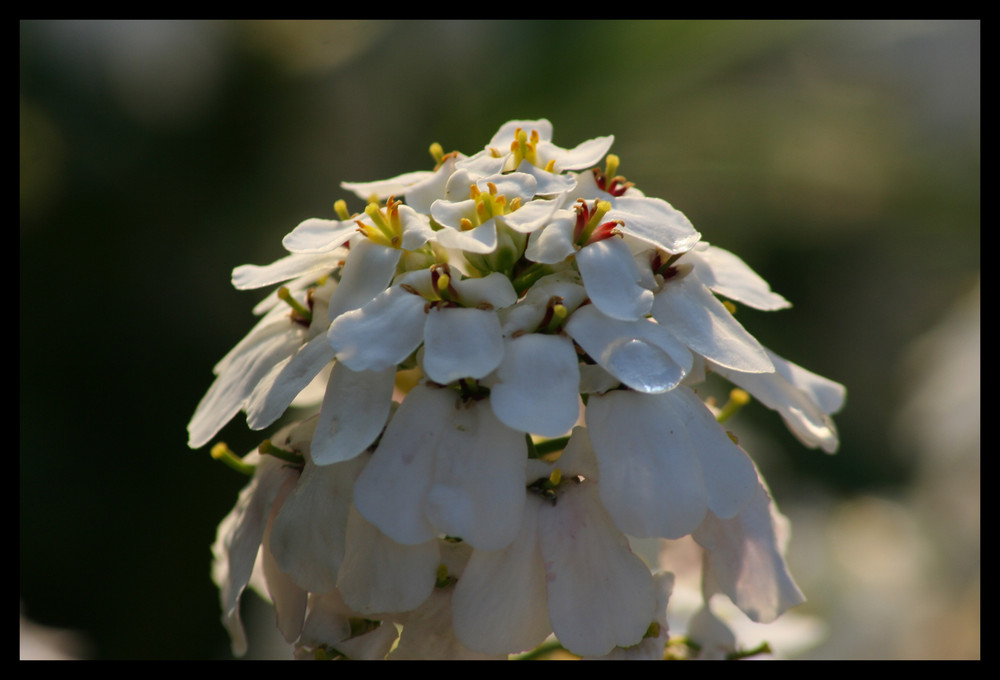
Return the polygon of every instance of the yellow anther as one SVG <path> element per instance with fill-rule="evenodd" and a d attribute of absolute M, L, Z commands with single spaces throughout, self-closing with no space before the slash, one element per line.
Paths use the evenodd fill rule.
<path fill-rule="evenodd" d="M 561 481 L 562 473 L 560 468 L 554 468 L 549 477 L 549 483 L 554 487 L 558 486 Z"/>
<path fill-rule="evenodd" d="M 620 158 L 615 154 L 608 154 L 606 158 L 606 162 L 605 177 L 609 180 L 615 177 L 620 163 Z"/>
<path fill-rule="evenodd" d="M 460 222 L 460 226 L 461 230 L 466 231 L 470 230 L 474 228 L 472 221 L 467 218 L 461 218 Z"/>
<path fill-rule="evenodd" d="M 443 147 L 439 143 L 435 142 L 430 145 L 429 151 L 431 155 L 434 159 L 436 163 L 440 164 L 444 157 Z"/>
<path fill-rule="evenodd" d="M 224 442 L 220 442 L 213 446 L 210 453 L 213 459 L 219 460 L 227 456 L 235 455 Z"/>
<path fill-rule="evenodd" d="M 342 220 L 346 220 L 350 218 L 350 214 L 348 211 L 347 205 L 345 201 L 341 199 L 336 201 L 334 205 L 334 209 L 338 216 Z"/>
<path fill-rule="evenodd" d="M 716 417 L 717 421 L 721 423 L 724 422 L 734 415 L 743 407 L 750 402 L 750 395 L 745 391 L 735 387 L 730 393 L 728 402 L 720 410 Z"/>
<path fill-rule="evenodd" d="M 488 189 L 490 194 L 495 196 L 497 193 L 497 188 L 495 184 L 491 182 L 487 182 Z"/>
<path fill-rule="evenodd" d="M 511 202 L 509 206 L 510 212 L 514 212 L 520 208 L 522 202 L 520 197 L 515 197 Z"/>
<path fill-rule="evenodd" d="M 547 163 L 544 169 L 548 172 L 555 172 L 555 159 L 550 159 Z"/>
<path fill-rule="evenodd" d="M 307 321 L 311 322 L 312 314 L 310 310 L 295 299 L 287 287 L 283 286 L 277 291 L 278 297 L 292 308 L 295 314 Z"/>
<path fill-rule="evenodd" d="M 474 184 L 470 186 L 470 198 L 474 199 L 478 199 L 481 193 L 477 185 Z"/>
<path fill-rule="evenodd" d="M 728 300 L 723 300 L 723 304 L 730 313 L 731 314 L 736 314 L 737 308 L 735 304 Z"/>
<path fill-rule="evenodd" d="M 441 294 L 446 293 L 450 284 L 450 276 L 446 273 L 442 272 L 437 281 L 436 287 Z"/>
<path fill-rule="evenodd" d="M 563 304 L 557 304 L 552 307 L 553 312 L 553 316 L 561 321 L 568 316 L 568 309 Z"/>
<path fill-rule="evenodd" d="M 210 453 L 213 459 L 220 460 L 233 469 L 244 474 L 250 475 L 254 474 L 255 466 L 246 463 L 241 459 L 222 441 L 213 446 Z"/>

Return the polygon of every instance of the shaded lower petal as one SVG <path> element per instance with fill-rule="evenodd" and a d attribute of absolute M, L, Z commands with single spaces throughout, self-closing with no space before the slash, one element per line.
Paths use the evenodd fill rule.
<path fill-rule="evenodd" d="M 424 334 L 424 352 L 423 369 L 430 379 L 440 384 L 446 384 L 461 378 L 480 379 L 496 369 L 503 357 L 503 342 L 500 324 L 495 311 L 470 308 L 434 308 L 428 313 Z"/>

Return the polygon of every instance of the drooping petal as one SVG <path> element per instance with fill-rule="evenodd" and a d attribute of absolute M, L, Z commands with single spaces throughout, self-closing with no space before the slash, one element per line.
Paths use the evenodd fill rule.
<path fill-rule="evenodd" d="M 659 393 L 671 390 L 681 382 L 692 366 L 692 355 L 666 329 L 647 319 L 632 321 L 620 321 L 605 316 L 593 305 L 586 305 L 574 311 L 565 327 L 568 334 L 598 363 L 627 386 L 644 393 Z"/>
<path fill-rule="evenodd" d="M 324 466 L 354 458 L 371 445 L 382 431 L 390 410 L 396 370 L 394 365 L 380 371 L 354 371 L 338 361 L 333 367 L 320 413 L 311 447 L 311 456 L 316 465 Z"/>
<path fill-rule="evenodd" d="M 596 165 L 603 159 L 614 143 L 614 135 L 594 138 L 584 141 L 572 149 L 562 149 L 549 142 L 543 140 L 539 142 L 538 149 L 539 163 L 545 166 L 550 159 L 555 161 L 555 172 L 561 172 L 586 169 Z"/>
<path fill-rule="evenodd" d="M 595 485 L 584 482 L 561 493 L 556 504 L 542 504 L 539 510 L 539 541 L 545 566 L 549 613 L 553 629 L 562 644 L 574 654 L 590 656 L 605 655 L 618 645 L 624 647 L 639 643 L 655 616 L 656 595 L 651 574 L 643 562 L 631 552 L 627 541 L 602 505 Z"/>
<path fill-rule="evenodd" d="M 781 519 L 764 487 L 759 482 L 752 499 L 737 516 L 723 521 L 710 512 L 692 536 L 706 551 L 706 570 L 725 594 L 752 620 L 758 622 L 771 622 L 790 608 L 804 601 L 804 597 L 792 578 L 785 563 L 777 522 Z"/>
<path fill-rule="evenodd" d="M 355 485 L 355 505 L 365 518 L 394 540 L 408 546 L 430 541 L 438 532 L 425 514 L 425 501 L 433 481 L 436 453 L 442 433 L 450 427 L 455 407 L 455 392 L 419 384 L 411 390 L 389 423 L 379 445 Z"/>
<path fill-rule="evenodd" d="M 619 238 L 608 238 L 585 246 L 576 255 L 576 262 L 588 294 L 595 306 L 611 318 L 628 321 L 642 318 L 649 313 L 654 299 L 653 292 L 639 286 L 640 276 L 638 267 L 627 245 Z"/>
<path fill-rule="evenodd" d="M 392 540 L 370 523 L 356 509 L 351 509 L 347 530 L 347 548 L 338 578 L 337 587 L 341 592 L 346 603 L 354 610 L 363 615 L 410 611 L 420 606 L 433 592 L 440 558 L 437 539 L 411 545 L 403 545 Z"/>
<path fill-rule="evenodd" d="M 479 379 L 489 374 L 498 366 L 503 356 L 503 342 L 500 324 L 495 312 L 487 310 L 468 308 L 434 308 L 428 313 L 424 333 L 424 371 L 431 380 L 440 384 L 446 384 L 461 378 Z"/>
<path fill-rule="evenodd" d="M 295 398 L 334 357 L 334 351 L 323 333 L 300 347 L 294 354 L 279 364 L 260 382 L 246 404 L 247 421 L 249 428 L 257 430 L 268 427 L 281 417 Z"/>
<path fill-rule="evenodd" d="M 513 653 L 534 648 L 544 640 L 551 631 L 546 603 L 546 584 L 544 564 L 537 539 L 540 499 L 530 496 L 526 502 L 519 533 L 516 539 L 504 549 L 493 551 L 474 551 L 456 586 L 452 599 L 453 623 L 457 637 L 469 648 L 485 653 Z"/>
<path fill-rule="evenodd" d="M 773 373 L 774 367 L 760 343 L 742 326 L 706 286 L 690 275 L 668 279 L 656 295 L 652 307 L 653 317 L 683 343 L 706 358 L 720 365 L 747 373 Z"/>
<path fill-rule="evenodd" d="M 511 428 L 550 437 L 561 436 L 570 430 L 579 417 L 580 402 L 578 395 L 580 380 L 577 355 L 570 340 L 564 336 L 530 333 L 506 341 L 503 360 L 497 370 L 498 383 L 491 388 L 490 402 L 498 418 Z"/>
<path fill-rule="evenodd" d="M 497 419 L 486 400 L 464 404 L 456 403 L 452 406 L 450 420 L 440 433 L 435 458 L 433 480 L 426 499 L 426 514 L 437 530 L 450 536 L 459 537 L 476 549 L 497 550 L 506 547 L 515 538 L 520 527 L 526 492 L 524 483 L 527 452 L 523 433 L 507 427 Z"/>
<path fill-rule="evenodd" d="M 347 251 L 334 250 L 334 251 L 314 253 L 294 253 L 265 266 L 242 265 L 234 269 L 232 275 L 232 283 L 237 290 L 250 290 L 273 285 L 312 273 L 332 272 L 346 256 Z"/>
<path fill-rule="evenodd" d="M 405 173 L 389 179 L 366 182 L 342 182 L 341 187 L 352 192 L 366 202 L 375 196 L 380 202 L 392 196 L 401 196 L 420 184 L 429 180 L 435 173 L 425 170 Z"/>
<path fill-rule="evenodd" d="M 365 462 L 356 460 L 337 465 L 319 466 L 308 459 L 294 490 L 283 503 L 272 524 L 269 547 L 279 568 L 292 577 L 296 584 L 310 592 L 323 593 L 333 590 L 336 586 L 337 575 L 345 553 L 347 523 L 354 483 Z"/>
<path fill-rule="evenodd" d="M 657 395 L 646 395 L 634 392 L 618 390 L 590 397 L 587 407 L 587 425 L 600 468 L 600 494 L 604 505 L 622 531 L 633 536 L 677 539 L 690 533 L 702 522 L 707 510 L 706 492 L 698 451 L 700 443 L 690 439 L 684 420 L 684 411 L 675 409 L 673 392 Z"/>

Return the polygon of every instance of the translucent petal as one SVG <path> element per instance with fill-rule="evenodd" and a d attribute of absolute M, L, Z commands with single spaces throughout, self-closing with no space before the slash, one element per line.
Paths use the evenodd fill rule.
<path fill-rule="evenodd" d="M 244 265 L 234 268 L 232 275 L 232 283 L 237 290 L 248 290 L 269 286 L 311 273 L 329 272 L 336 268 L 346 256 L 347 251 L 334 250 L 329 252 L 311 253 L 294 253 L 265 266 L 251 265 Z"/>
<path fill-rule="evenodd" d="M 437 539 L 413 545 L 401 545 L 383 534 L 353 508 L 348 519 L 346 553 L 338 578 L 337 586 L 349 606 L 363 616 L 381 613 L 413 611 L 433 593 L 440 556 Z"/>
<path fill-rule="evenodd" d="M 706 244 L 704 248 L 700 248 L 690 253 L 691 259 L 700 260 L 707 266 L 696 266 L 697 277 L 716 293 L 760 310 L 771 311 L 790 307 L 791 303 L 782 296 L 772 291 L 769 284 L 736 255 L 724 249 Z"/>
<path fill-rule="evenodd" d="M 311 458 L 318 465 L 322 466 L 352 459 L 371 445 L 382 431 L 388 417 L 392 401 L 396 369 L 394 365 L 380 371 L 355 372 L 342 363 L 336 363 L 330 376 L 311 447 Z"/>
<path fill-rule="evenodd" d="M 599 465 L 601 499 L 622 532 L 641 538 L 652 537 L 676 539 L 691 533 L 701 522 L 707 510 L 706 492 L 698 452 L 700 442 L 692 441 L 684 422 L 685 412 L 674 407 L 672 394 L 650 395 L 618 390 L 589 398 L 587 409 L 587 425 Z"/>
<path fill-rule="evenodd" d="M 621 320 L 633 320 L 642 318 L 649 313 L 654 297 L 652 292 L 639 286 L 640 276 L 638 267 L 627 245 L 619 238 L 608 238 L 585 246 L 576 255 L 576 262 L 589 297 L 596 307 L 609 317 Z"/>
<path fill-rule="evenodd" d="M 690 275 L 667 280 L 656 296 L 652 309 L 654 318 L 680 341 L 706 358 L 720 365 L 750 373 L 773 373 L 774 367 L 760 343 L 742 326 L 708 288 Z"/>
<path fill-rule="evenodd" d="M 321 334 L 300 347 L 293 355 L 275 367 L 257 386 L 246 405 L 247 421 L 249 428 L 257 430 L 268 427 L 281 417 L 295 398 L 334 357 L 334 351 L 326 339 L 325 334 Z"/>
<path fill-rule="evenodd" d="M 499 382 L 491 388 L 490 402 L 498 418 L 511 428 L 550 437 L 561 436 L 570 430 L 580 415 L 578 358 L 570 340 L 564 336 L 529 333 L 505 342 L 504 358 L 496 372 Z"/>
<path fill-rule="evenodd" d="M 537 538 L 540 499 L 529 497 L 526 502 L 519 533 L 515 541 L 500 551 L 474 551 L 455 588 L 452 600 L 453 623 L 456 635 L 468 648 L 487 653 L 513 653 L 534 648 L 544 640 L 551 631 L 546 603 L 546 582 L 544 565 Z"/>
<path fill-rule="evenodd" d="M 424 513 L 426 496 L 432 485 L 438 443 L 443 432 L 450 427 L 456 403 L 455 393 L 450 390 L 419 385 L 411 390 L 389 423 L 379 445 L 355 485 L 355 505 L 365 518 L 397 542 L 412 546 L 435 538 L 438 532 Z"/>
<path fill-rule="evenodd" d="M 693 537 L 706 551 L 706 567 L 716 583 L 751 620 L 758 622 L 771 622 L 791 607 L 801 603 L 805 598 L 790 575 L 783 556 L 776 527 L 776 511 L 766 490 L 758 482 L 751 500 L 739 515 L 731 519 L 721 520 L 710 513 L 700 527 L 693 533 Z"/>
<path fill-rule="evenodd" d="M 517 535 L 520 528 L 525 496 L 525 466 L 527 451 L 523 434 L 503 425 L 493 413 L 487 400 L 451 407 L 451 420 L 441 433 L 436 452 L 433 482 L 427 496 L 426 514 L 438 530 L 446 535 L 458 537 L 475 548 L 483 550 L 496 550 L 506 547 Z"/>
<path fill-rule="evenodd" d="M 500 324 L 495 312 L 470 308 L 434 308 L 428 313 L 424 334 L 425 349 L 423 368 L 428 378 L 440 384 L 446 384 L 461 378 L 482 378 L 494 370 L 499 364 L 503 356 L 503 342 Z"/>
<path fill-rule="evenodd" d="M 381 202 L 392 196 L 401 196 L 417 185 L 428 180 L 435 174 L 431 171 L 414 171 L 399 175 L 390 179 L 356 183 L 352 182 L 342 182 L 341 187 L 352 192 L 363 200 L 368 201 L 374 196 Z"/>
<path fill-rule="evenodd" d="M 554 632 L 565 647 L 577 655 L 598 656 L 606 654 L 618 645 L 624 647 L 639 643 L 655 616 L 656 595 L 651 574 L 643 562 L 630 551 L 626 538 L 616 527 L 600 502 L 595 485 L 584 483 L 562 492 L 556 505 L 543 504 L 539 511 L 539 530 L 541 550 L 545 565 L 549 614 Z"/>

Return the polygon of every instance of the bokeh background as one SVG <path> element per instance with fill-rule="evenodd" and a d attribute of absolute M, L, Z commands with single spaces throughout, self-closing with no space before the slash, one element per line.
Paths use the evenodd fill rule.
<path fill-rule="evenodd" d="M 267 263 L 281 256 L 280 238 L 305 217 L 332 217 L 334 200 L 351 197 L 338 186 L 430 167 L 429 143 L 473 154 L 507 119 L 549 118 L 561 147 L 610 133 L 628 179 L 685 212 L 707 240 L 739 254 L 796 306 L 774 314 L 740 310 L 742 323 L 776 352 L 848 386 L 847 407 L 837 418 L 843 445 L 835 457 L 801 447 L 768 410 L 753 404 L 730 423 L 762 468 L 793 528 L 789 562 L 809 602 L 796 610 L 821 631 L 799 655 L 808 658 L 977 658 L 980 653 L 980 23 L 968 21 L 788 22 L 561 21 L 299 22 L 22 21 L 20 27 L 19 554 L 23 657 L 33 655 L 25 640 L 61 639 L 64 654 L 87 658 L 227 658 L 229 651 L 209 573 L 209 544 L 245 480 L 186 444 L 186 423 L 211 380 L 211 366 L 250 329 L 256 295 L 232 290 L 228 273 L 239 263 Z M 238 418 L 219 435 L 237 451 L 251 450 L 261 439 Z M 248 595 L 248 617 L 266 610 Z"/>

